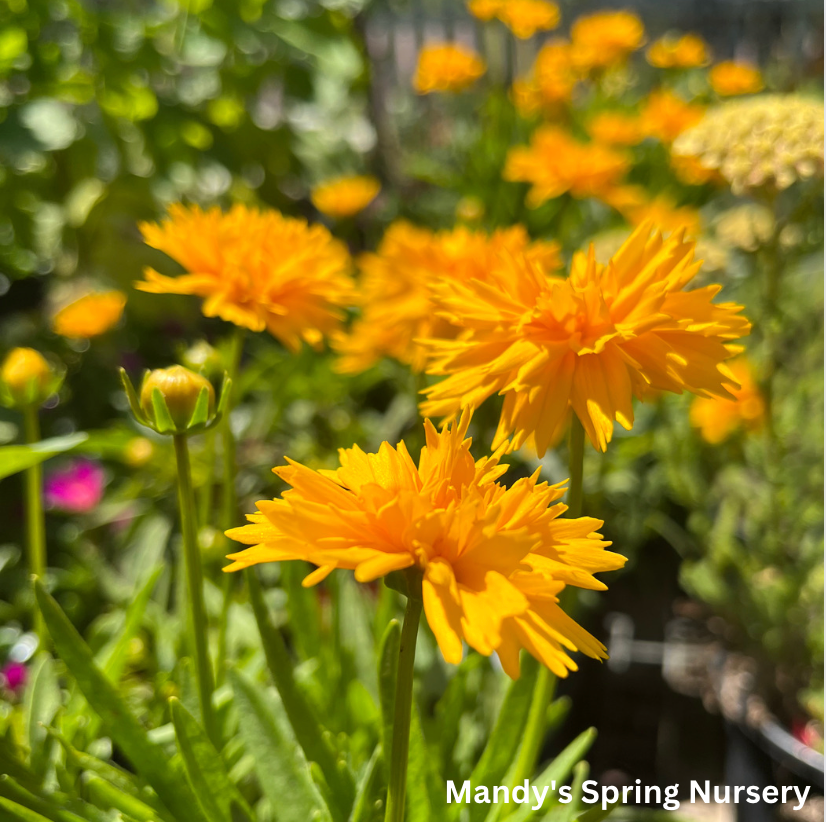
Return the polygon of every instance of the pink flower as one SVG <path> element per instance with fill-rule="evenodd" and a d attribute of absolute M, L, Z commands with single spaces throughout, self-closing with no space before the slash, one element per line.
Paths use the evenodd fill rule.
<path fill-rule="evenodd" d="M 18 662 L 9 662 L 0 669 L 0 677 L 8 689 L 16 693 L 24 688 L 28 677 L 28 672 L 25 664 Z"/>
<path fill-rule="evenodd" d="M 64 468 L 52 472 L 45 481 L 45 496 L 48 507 L 75 514 L 86 513 L 94 509 L 101 500 L 104 486 L 104 471 L 99 463 L 85 459 L 77 459 Z"/>

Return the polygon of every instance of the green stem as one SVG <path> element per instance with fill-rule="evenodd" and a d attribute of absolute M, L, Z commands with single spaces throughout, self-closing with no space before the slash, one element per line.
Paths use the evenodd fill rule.
<path fill-rule="evenodd" d="M 421 576 L 417 573 L 408 573 L 408 596 L 401 636 L 394 704 L 394 718 L 385 822 L 403 822 L 405 813 L 405 800 L 413 690 L 413 671 L 419 623 L 423 605 L 421 594 Z"/>
<path fill-rule="evenodd" d="M 542 664 L 539 671 L 526 726 L 526 731 L 513 772 L 512 785 L 520 784 L 523 780 L 532 777 L 545 736 L 547 724 L 547 710 L 555 689 L 556 677 Z M 569 464 L 570 484 L 568 492 L 568 517 L 575 518 L 581 516 L 583 492 L 583 470 L 585 431 L 579 419 L 574 413 L 571 424 L 569 443 Z"/>
<path fill-rule="evenodd" d="M 203 595 L 203 578 L 200 552 L 197 542 L 197 528 L 194 495 L 186 434 L 175 434 L 173 438 L 177 464 L 179 505 L 184 548 L 184 561 L 188 601 L 187 617 L 190 651 L 194 655 L 196 682 L 201 716 L 204 728 L 216 746 L 218 742 L 212 709 L 213 680 L 207 645 L 208 623 Z"/>
<path fill-rule="evenodd" d="M 46 568 L 45 524 L 42 491 L 42 462 L 30 467 L 26 470 L 27 539 L 29 552 L 29 573 L 44 581 Z M 40 431 L 37 406 L 32 404 L 24 409 L 24 427 L 26 444 L 32 445 L 40 441 Z M 46 629 L 40 611 L 35 601 L 33 606 L 34 630 L 43 646 L 46 641 Z"/>

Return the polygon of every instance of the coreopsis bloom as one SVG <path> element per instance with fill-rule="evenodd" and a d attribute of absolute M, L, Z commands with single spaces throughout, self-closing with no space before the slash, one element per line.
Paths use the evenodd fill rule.
<path fill-rule="evenodd" d="M 548 31 L 557 27 L 560 19 L 560 10 L 556 4 L 547 0 L 508 0 L 508 2 L 502 3 L 496 15 L 513 33 L 517 38 L 526 39 L 533 37 L 538 31 Z"/>
<path fill-rule="evenodd" d="M 485 73 L 486 65 L 482 58 L 473 50 L 456 43 L 431 43 L 423 47 L 419 54 L 418 61 L 413 81 L 414 88 L 418 94 L 426 94 L 436 92 L 459 92 L 469 87 Z"/>
<path fill-rule="evenodd" d="M 641 48 L 645 41 L 645 31 L 641 19 L 634 13 L 627 11 L 603 11 L 578 18 L 571 26 L 571 41 L 573 49 L 573 58 L 576 65 L 586 71 L 607 69 L 623 63 L 631 53 Z"/>
<path fill-rule="evenodd" d="M 355 321 L 348 336 L 341 335 L 334 340 L 334 347 L 342 356 L 338 365 L 341 371 L 352 373 L 363 371 L 385 355 L 410 365 L 414 371 L 421 371 L 425 361 L 425 351 L 417 342 L 420 338 L 451 338 L 457 333 L 456 327 L 436 315 L 431 294 L 434 283 L 444 280 L 486 279 L 489 271 L 504 255 L 525 254 L 546 272 L 558 269 L 561 265 L 559 245 L 553 242 L 531 241 L 522 225 L 498 230 L 491 234 L 461 226 L 450 230 L 435 232 L 404 222 L 396 222 L 387 230 L 376 252 L 362 255 L 359 260 L 361 317 Z"/>
<path fill-rule="evenodd" d="M 106 292 L 89 293 L 60 309 L 52 319 L 52 330 L 61 336 L 77 339 L 87 339 L 101 335 L 117 324 L 121 317 L 127 300 L 126 295 L 119 291 L 114 290 Z"/>
<path fill-rule="evenodd" d="M 659 90 L 651 93 L 644 104 L 640 117 L 642 130 L 645 135 L 653 137 L 667 144 L 671 143 L 684 131 L 700 122 L 704 115 L 705 109 L 702 105 L 686 102 L 676 94 L 668 90 Z"/>
<path fill-rule="evenodd" d="M 94 510 L 102 499 L 105 482 L 104 468 L 98 462 L 86 459 L 76 459 L 66 466 L 52 471 L 47 475 L 44 485 L 44 497 L 48 507 L 70 514 L 83 514 Z"/>
<path fill-rule="evenodd" d="M 679 155 L 672 152 L 669 159 L 671 167 L 678 180 L 688 185 L 699 186 L 708 183 L 725 182 L 717 170 L 703 166 L 698 157 Z"/>
<path fill-rule="evenodd" d="M 538 53 L 530 73 L 526 76 L 515 81 L 512 88 L 512 96 L 517 110 L 525 116 L 532 116 L 540 112 L 553 113 L 563 104 L 570 101 L 577 83 L 582 79 L 582 73 L 573 66 L 571 44 L 561 40 L 554 40 L 543 45 Z"/>
<path fill-rule="evenodd" d="M 592 117 L 586 126 L 588 133 L 594 141 L 608 145 L 632 146 L 641 142 L 646 137 L 638 115 L 624 112 L 612 111 L 603 111 Z"/>
<path fill-rule="evenodd" d="M 537 207 L 547 200 L 568 193 L 577 198 L 600 197 L 607 191 L 615 187 L 631 165 L 627 155 L 613 148 L 596 143 L 582 143 L 573 138 L 571 134 L 554 125 L 547 125 L 537 129 L 532 136 L 530 146 L 516 146 L 509 151 L 503 175 L 506 180 L 528 182 L 533 184 L 526 201 L 530 207 Z"/>
<path fill-rule="evenodd" d="M 575 254 L 568 279 L 549 277 L 524 258 L 512 257 L 492 273 L 488 282 L 445 283 L 436 293 L 440 312 L 463 330 L 457 339 L 431 342 L 427 372 L 448 378 L 426 389 L 421 411 L 428 416 L 452 416 L 465 406 L 475 408 L 496 392 L 505 397 L 494 448 L 509 440 L 513 449 L 526 444 L 541 455 L 563 435 L 571 413 L 576 414 L 595 448 L 605 451 L 612 437 L 615 420 L 630 431 L 634 418 L 632 397 L 647 398 L 652 391 L 691 392 L 703 397 L 726 396 L 738 384 L 724 362 L 741 350 L 731 342 L 748 333 L 750 326 L 737 304 L 711 302 L 722 286 L 686 289 L 701 265 L 693 261 L 694 244 L 677 231 L 665 240 L 648 222 L 637 228 L 606 265 L 598 263 L 593 252 Z"/>
<path fill-rule="evenodd" d="M 166 253 L 184 267 L 186 274 L 172 277 L 162 275 L 152 269 L 145 269 L 145 280 L 135 284 L 138 289 L 152 293 L 192 294 L 204 298 L 202 310 L 206 317 L 216 316 L 234 324 L 257 332 L 267 330 L 291 350 L 298 350 L 303 341 L 319 349 L 324 336 L 337 329 L 343 316 L 342 307 L 352 302 L 353 284 L 349 272 L 351 263 L 347 248 L 322 225 L 309 225 L 305 220 L 287 217 L 274 210 L 261 210 L 237 204 L 225 213 L 216 207 L 208 210 L 176 204 L 170 207 L 168 218 L 159 224 L 143 223 L 140 227 L 147 244 Z"/>
<path fill-rule="evenodd" d="M 672 151 L 674 155 L 695 157 L 704 168 L 719 172 L 736 194 L 764 187 L 770 190 L 783 190 L 799 180 L 822 176 L 824 164 L 824 101 L 793 95 L 765 95 L 746 99 L 729 101 L 710 109 L 703 120 L 675 141 Z"/>
<path fill-rule="evenodd" d="M 757 67 L 749 63 L 732 61 L 726 61 L 715 65 L 709 72 L 709 81 L 714 91 L 721 96 L 733 96 L 756 93 L 764 88 L 763 76 Z"/>
<path fill-rule="evenodd" d="M 693 400 L 690 410 L 690 420 L 692 425 L 698 428 L 703 439 L 713 445 L 721 443 L 741 428 L 752 431 L 761 428 L 765 420 L 765 401 L 754 380 L 750 365 L 745 358 L 741 357 L 732 361 L 729 366 L 739 385 L 732 388 L 733 399 L 716 397 L 708 398 L 698 397 Z"/>
<path fill-rule="evenodd" d="M 474 461 L 466 435 L 471 414 L 465 412 L 460 421 L 439 432 L 426 420 L 426 443 L 416 465 L 402 441 L 395 448 L 385 441 L 377 453 L 367 454 L 357 447 L 339 450 L 340 468 L 318 472 L 290 460 L 274 472 L 291 487 L 277 500 L 257 502 L 258 512 L 248 516 L 250 524 L 227 531 L 229 537 L 252 547 L 228 557 L 235 561 L 224 570 L 232 571 L 263 562 L 305 560 L 319 567 L 304 580 L 304 585 L 316 584 L 336 568 L 353 569 L 358 582 L 369 582 L 394 571 L 416 568 L 421 574 L 424 611 L 446 661 L 457 665 L 462 659 L 463 641 L 485 656 L 497 652 L 508 675 L 519 677 L 519 652 L 523 647 L 560 677 L 577 668 L 567 651 L 579 650 L 593 658 L 605 658 L 605 648 L 560 609 L 558 595 L 566 584 L 597 590 L 606 588 L 593 574 L 622 567 L 624 557 L 605 550 L 608 545 L 596 531 L 603 523 L 590 518 L 563 519 L 562 486 L 538 483 L 539 471 L 507 488 L 496 481 L 508 468 L 499 464 L 499 454 Z"/>
<path fill-rule="evenodd" d="M 59 376 L 42 354 L 34 349 L 23 347 L 19 347 L 11 350 L 6 356 L 0 369 L 0 397 L 7 406 L 23 408 L 32 405 L 40 405 L 58 388 L 60 380 Z"/>
<path fill-rule="evenodd" d="M 378 180 L 370 176 L 345 176 L 326 181 L 312 190 L 311 195 L 311 200 L 314 206 L 323 214 L 338 219 L 352 216 L 364 210 L 377 196 L 381 187 Z"/>
<path fill-rule="evenodd" d="M 676 68 L 680 69 L 693 68 L 707 65 L 710 59 L 708 46 L 701 36 L 692 33 L 688 33 L 681 36 L 666 35 L 653 43 L 646 52 L 646 57 L 650 65 L 659 68 Z"/>
<path fill-rule="evenodd" d="M 495 18 L 500 10 L 505 4 L 505 0 L 469 0 L 467 6 L 470 13 L 479 20 L 485 22 L 489 22 Z"/>
<path fill-rule="evenodd" d="M 645 197 L 640 203 L 633 203 L 624 208 L 620 207 L 620 211 L 633 226 L 637 226 L 647 222 L 657 226 L 664 235 L 683 229 L 690 237 L 696 237 L 701 233 L 702 225 L 699 210 L 689 206 L 679 206 L 667 195 L 661 194 L 652 199 Z"/>

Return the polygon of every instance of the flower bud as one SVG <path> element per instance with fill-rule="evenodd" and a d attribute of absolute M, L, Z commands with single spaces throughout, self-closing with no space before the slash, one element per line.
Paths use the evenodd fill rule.
<path fill-rule="evenodd" d="M 158 390 L 176 431 L 182 431 L 188 428 L 195 412 L 202 391 L 206 388 L 208 404 L 206 418 L 213 416 L 215 405 L 215 392 L 210 382 L 205 378 L 181 366 L 177 365 L 166 369 L 157 369 L 146 374 L 142 384 L 140 396 L 140 407 L 147 419 L 160 428 L 164 427 L 156 412 L 153 396 L 156 388 Z"/>
<path fill-rule="evenodd" d="M 0 383 L 3 389 L 4 398 L 8 405 L 19 406 L 41 405 L 56 388 L 56 374 L 43 356 L 33 348 L 14 348 L 6 357 L 0 370 Z"/>

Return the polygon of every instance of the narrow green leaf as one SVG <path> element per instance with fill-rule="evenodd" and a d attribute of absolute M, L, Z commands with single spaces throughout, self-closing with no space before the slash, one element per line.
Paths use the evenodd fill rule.
<path fill-rule="evenodd" d="M 379 694 L 382 718 L 382 749 L 384 753 L 385 777 L 387 777 L 388 762 L 389 754 L 392 749 L 392 740 L 395 694 L 401 633 L 401 625 L 399 621 L 394 619 L 389 622 L 380 644 L 378 670 Z"/>
<path fill-rule="evenodd" d="M 220 755 L 198 723 L 176 698 L 171 698 L 170 703 L 171 715 L 175 730 L 177 743 L 192 790 L 200 803 L 205 815 L 212 822 L 232 822 L 237 819 L 252 822 L 254 816 L 247 803 L 229 777 Z"/>
<path fill-rule="evenodd" d="M 432 809 L 434 804 L 429 792 L 428 765 L 430 758 L 424 736 L 418 711 L 414 703 L 411 719 L 409 751 L 407 789 L 407 814 L 406 819 L 410 822 L 432 822 L 433 813 Z M 445 797 L 441 797 L 442 803 Z"/>
<path fill-rule="evenodd" d="M 359 585 L 349 573 L 340 576 L 340 618 L 339 629 L 342 650 L 352 659 L 355 677 L 366 687 L 374 701 L 378 701 L 378 693 L 377 684 L 373 674 L 376 664 L 374 653 L 374 642 L 369 609 L 362 590 L 363 586 Z"/>
<path fill-rule="evenodd" d="M 147 419 L 141 407 L 139 399 L 134 387 L 125 369 L 121 367 L 119 370 L 120 376 L 131 410 L 137 421 L 143 424 L 147 424 Z"/>
<path fill-rule="evenodd" d="M 17 804 L 29 810 L 40 814 L 52 822 L 86 822 L 88 821 L 74 813 L 25 789 L 9 777 L 3 774 L 0 778 L 0 797 Z"/>
<path fill-rule="evenodd" d="M 0 797 L 0 808 L 11 815 L 7 818 L 8 822 L 52 822 L 49 819 L 36 812 L 5 798 Z"/>
<path fill-rule="evenodd" d="M 276 822 L 306 822 L 310 820 L 325 822 L 332 817 L 311 777 L 308 763 L 292 732 L 282 704 L 275 694 L 267 693 L 235 670 L 230 670 L 229 675 L 235 696 L 235 704 L 238 711 L 240 731 L 248 752 L 254 757 L 259 782 L 271 805 Z"/>
<path fill-rule="evenodd" d="M 154 425 L 159 433 L 170 433 L 175 431 L 176 427 L 162 393 L 158 387 L 152 389 L 151 397 L 154 414 Z"/>
<path fill-rule="evenodd" d="M 384 800 L 385 787 L 382 778 L 381 758 L 382 760 L 381 745 L 377 745 L 366 767 L 363 775 L 358 785 L 357 793 L 352 812 L 349 818 L 349 822 L 372 822 L 376 815 L 376 802 Z"/>
<path fill-rule="evenodd" d="M 293 664 L 281 634 L 272 623 L 260 583 L 254 569 L 246 571 L 249 594 L 264 649 L 268 667 L 295 736 L 308 761 L 317 763 L 321 770 L 334 798 L 333 813 L 337 819 L 346 819 L 355 797 L 354 780 L 348 768 L 337 761 L 336 752 L 324 737 L 322 729 L 309 704 L 297 686 L 293 674 Z"/>
<path fill-rule="evenodd" d="M 158 816 L 157 811 L 133 796 L 120 790 L 109 782 L 93 774 L 86 774 L 84 781 L 89 793 L 90 800 L 99 807 L 107 810 L 114 809 L 130 816 L 138 822 L 156 822 Z"/>
<path fill-rule="evenodd" d="M 205 822 L 178 766 L 167 758 L 162 748 L 150 740 L 145 730 L 129 709 L 116 689 L 95 664 L 90 649 L 55 601 L 47 592 L 40 581 L 35 580 L 35 591 L 37 600 L 55 647 L 91 706 L 100 715 L 107 732 L 121 749 L 141 776 L 153 787 L 162 803 L 173 816 L 195 822 Z"/>
<path fill-rule="evenodd" d="M 68 435 L 43 440 L 33 445 L 10 445 L 0 447 L 0 480 L 36 465 L 56 455 L 70 450 L 82 444 L 87 438 L 86 433 L 76 433 Z"/>
<path fill-rule="evenodd" d="M 289 622 L 300 658 L 305 660 L 317 657 L 321 650 L 321 617 L 317 591 L 302 587 L 302 579 L 308 571 L 306 564 L 298 562 L 285 562 L 280 565 L 282 583 L 288 595 Z"/>
<path fill-rule="evenodd" d="M 196 404 L 188 424 L 189 427 L 200 425 L 204 425 L 208 421 L 209 401 L 209 391 L 207 387 L 203 386 L 200 391 L 197 399 Z"/>
<path fill-rule="evenodd" d="M 546 718 L 546 733 L 550 734 L 561 726 L 569 714 L 572 704 L 571 698 L 567 696 L 562 696 L 552 701 L 548 707 Z"/>
<path fill-rule="evenodd" d="M 29 748 L 29 764 L 34 774 L 40 779 L 44 776 L 52 747 L 51 740 L 44 726 L 49 726 L 61 704 L 60 691 L 52 659 L 48 654 L 40 654 L 32 667 L 32 676 L 25 693 L 24 704 L 27 743 Z"/>

